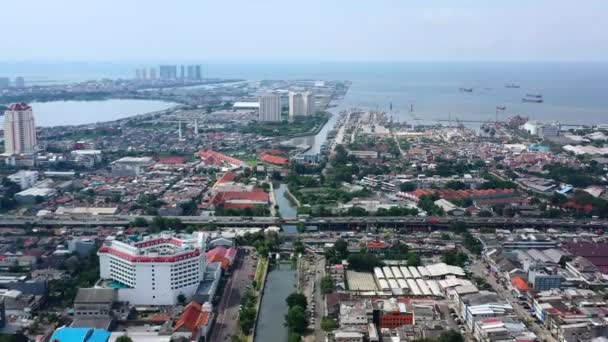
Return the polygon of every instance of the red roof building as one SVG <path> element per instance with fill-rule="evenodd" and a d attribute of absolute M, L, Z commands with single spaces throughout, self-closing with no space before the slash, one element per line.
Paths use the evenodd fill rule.
<path fill-rule="evenodd" d="M 224 183 L 231 182 L 235 180 L 236 176 L 233 172 L 226 172 L 216 181 L 212 187 L 213 188 L 214 188 L 218 185 Z"/>
<path fill-rule="evenodd" d="M 228 209 L 238 209 L 251 208 L 257 205 L 268 205 L 270 200 L 269 194 L 260 189 L 256 189 L 253 191 L 233 191 L 219 192 L 208 202 L 207 206 L 217 206 L 221 205 Z"/>
<path fill-rule="evenodd" d="M 382 250 L 387 248 L 390 247 L 389 244 L 386 243 L 382 241 L 376 240 L 372 240 L 374 241 L 369 241 L 366 246 L 368 250 L 372 251 L 377 250 Z"/>
<path fill-rule="evenodd" d="M 600 269 L 603 273 L 608 273 L 608 243 L 582 242 L 573 242 L 565 245 L 565 249 L 569 252 L 576 257 L 583 257 Z"/>
<path fill-rule="evenodd" d="M 526 280 L 521 277 L 517 276 L 519 277 L 513 277 L 511 280 L 511 284 L 521 293 L 527 292 L 529 288 L 527 283 Z"/>
<path fill-rule="evenodd" d="M 202 305 L 192 300 L 185 308 L 175 325 L 173 331 L 175 333 L 188 333 L 191 341 L 197 341 L 202 337 L 206 337 L 209 330 L 209 326 L 211 313 L 211 306 L 208 302 Z"/>
<path fill-rule="evenodd" d="M 197 152 L 202 161 L 205 165 L 221 167 L 227 164 L 233 167 L 240 167 L 246 164 L 242 161 L 233 157 L 225 155 L 221 153 L 210 150 L 204 150 Z"/>
<path fill-rule="evenodd" d="M 284 166 L 289 164 L 289 159 L 272 155 L 265 152 L 264 152 L 259 155 L 259 156 L 262 161 L 267 163 Z"/>

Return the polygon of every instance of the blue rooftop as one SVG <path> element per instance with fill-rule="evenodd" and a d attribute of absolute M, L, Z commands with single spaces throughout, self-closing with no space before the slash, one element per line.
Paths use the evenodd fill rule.
<path fill-rule="evenodd" d="M 56 329 L 50 339 L 51 342 L 108 342 L 111 332 L 101 329 L 79 328 L 62 327 L 57 329 Z"/>
<path fill-rule="evenodd" d="M 532 144 L 528 146 L 528 149 L 532 151 L 542 151 L 547 152 L 551 150 L 550 146 L 540 145 L 536 144 Z"/>

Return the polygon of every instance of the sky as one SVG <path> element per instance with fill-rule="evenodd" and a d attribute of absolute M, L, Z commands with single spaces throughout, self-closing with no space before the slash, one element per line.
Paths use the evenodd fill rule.
<path fill-rule="evenodd" d="M 294 0 L 0 0 L 0 61 L 224 61 L 455 61 L 608 61 L 608 0 Z"/>

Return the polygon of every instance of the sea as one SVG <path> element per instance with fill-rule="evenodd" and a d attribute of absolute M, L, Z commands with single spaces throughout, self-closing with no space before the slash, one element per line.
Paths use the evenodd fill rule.
<path fill-rule="evenodd" d="M 352 82 L 351 89 L 339 104 L 341 108 L 355 107 L 386 110 L 396 122 L 432 122 L 437 120 L 470 121 L 500 120 L 516 115 L 526 116 L 533 120 L 566 124 L 597 124 L 608 123 L 608 63 L 450 63 L 442 62 L 374 63 L 246 63 L 202 62 L 204 77 L 233 78 L 252 80 L 282 79 L 347 80 Z M 109 78 L 133 78 L 136 68 L 154 66 L 161 63 L 46 62 L 0 62 L 0 76 L 23 76 L 28 83 L 45 84 L 60 83 Z M 521 102 L 527 94 L 542 94 L 543 103 Z M 507 88 L 506 84 L 515 84 L 520 88 Z M 470 93 L 460 88 L 470 88 Z M 506 109 L 496 111 L 498 107 Z"/>

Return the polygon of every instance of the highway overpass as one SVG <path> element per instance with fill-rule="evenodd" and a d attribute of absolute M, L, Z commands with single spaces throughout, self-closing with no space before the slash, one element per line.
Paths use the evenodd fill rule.
<path fill-rule="evenodd" d="M 383 228 L 381 227 L 400 229 L 417 229 L 424 228 L 439 229 L 446 228 L 456 222 L 463 222 L 472 228 L 487 227 L 508 229 L 513 228 L 540 228 L 573 229 L 581 228 L 594 229 L 603 229 L 608 227 L 608 220 L 590 219 L 552 219 L 530 218 L 491 218 L 469 217 L 462 218 L 450 217 L 413 217 L 409 216 L 395 217 L 314 217 L 304 219 L 267 217 L 215 217 L 193 216 L 167 216 L 167 218 L 179 218 L 183 223 L 196 225 L 213 224 L 222 227 L 264 227 L 288 224 L 295 225 L 301 223 L 308 225 L 318 226 L 321 230 L 342 230 L 365 229 L 374 227 Z M 64 216 L 42 217 L 2 215 L 0 219 L 0 226 L 8 227 L 31 226 L 40 226 L 55 227 L 59 226 L 86 227 L 109 226 L 126 226 L 136 218 L 143 218 L 150 222 L 155 216 L 135 216 L 123 215 L 101 216 Z"/>

